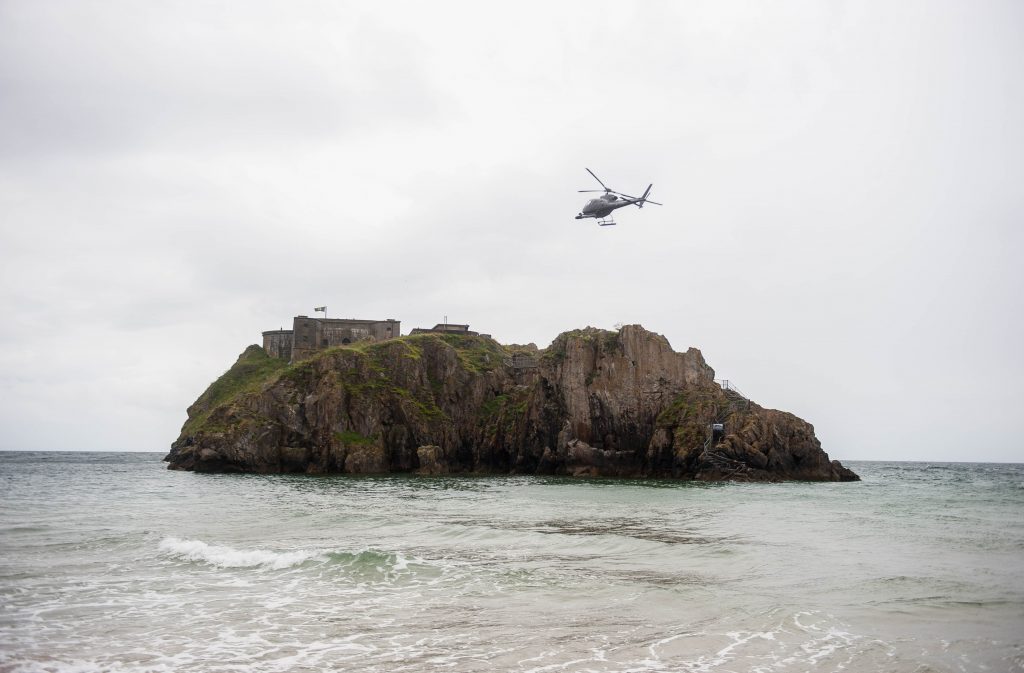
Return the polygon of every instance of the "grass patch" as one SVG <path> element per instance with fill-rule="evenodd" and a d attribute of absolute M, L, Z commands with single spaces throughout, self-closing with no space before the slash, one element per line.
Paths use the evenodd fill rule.
<path fill-rule="evenodd" d="M 472 335 L 442 334 L 441 340 L 453 347 L 456 351 L 463 367 L 468 371 L 476 373 L 484 371 L 492 371 L 502 366 L 509 353 L 495 341 L 490 338 Z"/>
<path fill-rule="evenodd" d="M 500 394 L 483 404 L 480 409 L 480 415 L 484 417 L 490 417 L 498 414 L 511 397 L 507 394 Z"/>
<path fill-rule="evenodd" d="M 602 338 L 603 346 L 606 351 L 614 351 L 620 349 L 619 332 L 607 332 L 603 333 Z"/>
<path fill-rule="evenodd" d="M 478 410 L 478 416 L 482 425 L 486 428 L 488 433 L 502 432 L 506 435 L 513 432 L 515 428 L 526 416 L 529 408 L 530 398 L 529 393 L 523 392 L 517 392 L 512 394 L 500 394 L 484 403 Z"/>
<path fill-rule="evenodd" d="M 346 430 L 341 432 L 335 431 L 333 434 L 335 439 L 342 444 L 350 446 L 355 445 L 368 445 L 374 443 L 374 439 L 353 431 Z"/>
<path fill-rule="evenodd" d="M 677 425 L 686 418 L 693 416 L 696 410 L 696 403 L 685 393 L 676 397 L 671 404 L 660 412 L 656 420 L 656 426 L 661 427 L 666 427 Z"/>
<path fill-rule="evenodd" d="M 414 395 L 412 391 L 392 385 L 385 389 L 385 391 L 402 398 L 412 404 L 420 415 L 427 420 L 445 420 L 449 418 L 444 412 L 436 403 L 433 398 L 425 399 Z"/>
<path fill-rule="evenodd" d="M 550 346 L 542 351 L 540 357 L 544 362 L 556 364 L 561 363 L 565 359 L 569 340 L 581 340 L 589 344 L 602 345 L 608 349 L 617 347 L 619 333 L 592 327 L 582 328 L 565 332 L 557 336 Z"/>
<path fill-rule="evenodd" d="M 211 384 L 198 399 L 193 407 L 198 413 L 188 419 L 183 429 L 183 434 L 192 434 L 204 425 L 212 412 L 218 408 L 235 400 L 243 394 L 257 391 L 276 375 L 289 368 L 287 362 L 270 356 L 259 346 L 251 344 L 239 357 L 232 367 Z"/>

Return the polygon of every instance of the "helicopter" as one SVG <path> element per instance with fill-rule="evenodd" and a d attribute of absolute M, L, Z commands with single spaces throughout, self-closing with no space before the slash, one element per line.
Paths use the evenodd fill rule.
<path fill-rule="evenodd" d="M 646 202 L 655 205 L 662 205 L 647 198 L 654 184 L 650 184 L 641 197 L 634 197 L 609 189 L 589 168 L 585 169 L 602 186 L 603 190 L 577 190 L 581 193 L 604 191 L 604 195 L 587 202 L 580 213 L 576 215 L 575 219 L 593 218 L 598 220 L 598 226 L 612 226 L 616 224 L 610 214 L 615 210 L 630 205 L 636 205 L 641 209 Z"/>

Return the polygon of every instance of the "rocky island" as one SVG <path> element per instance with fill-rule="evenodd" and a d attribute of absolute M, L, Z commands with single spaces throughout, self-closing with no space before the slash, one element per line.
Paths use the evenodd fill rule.
<path fill-rule="evenodd" d="M 675 352 L 665 337 L 633 324 L 614 331 L 591 328 L 561 333 L 546 350 L 531 346 L 504 346 L 485 335 L 422 334 L 327 348 L 294 363 L 272 356 L 254 344 L 188 408 L 188 419 L 166 459 L 170 469 L 223 472 L 364 474 L 398 472 L 426 474 L 483 473 L 670 478 L 707 481 L 858 480 L 858 476 L 823 451 L 811 425 L 790 413 L 766 409 L 716 382 L 699 349 Z"/>

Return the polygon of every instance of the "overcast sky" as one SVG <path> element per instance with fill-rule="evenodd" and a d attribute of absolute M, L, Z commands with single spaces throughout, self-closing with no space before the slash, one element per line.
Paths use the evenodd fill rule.
<path fill-rule="evenodd" d="M 1024 461 L 1020 426 L 1024 404 L 1024 2 L 517 2 L 80 2 L 0 0 L 0 449 L 166 450 L 185 419 L 185 408 L 261 334 L 326 303 L 330 317 L 397 318 L 405 331 L 449 318 L 508 342 L 547 344 L 565 329 L 635 322 L 667 336 L 677 351 L 696 345 L 716 372 L 763 405 L 793 412 L 813 423 L 826 451 L 840 459 Z M 573 219 L 595 184 L 584 166 L 620 192 L 637 193 L 653 181 L 652 197 L 665 206 L 618 211 L 616 228 Z"/>

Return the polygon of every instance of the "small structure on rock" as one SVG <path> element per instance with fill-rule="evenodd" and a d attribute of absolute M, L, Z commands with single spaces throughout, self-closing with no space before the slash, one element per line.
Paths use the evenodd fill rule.
<path fill-rule="evenodd" d="M 450 334 L 454 334 L 470 336 L 481 336 L 491 338 L 491 334 L 484 334 L 469 330 L 469 324 L 460 324 L 440 323 L 431 328 L 415 328 L 409 333 L 412 335 L 432 333 Z"/>

